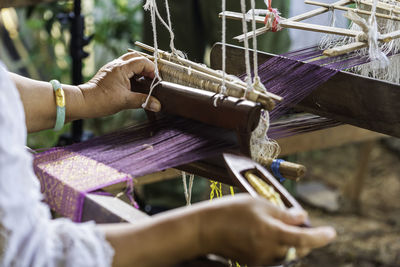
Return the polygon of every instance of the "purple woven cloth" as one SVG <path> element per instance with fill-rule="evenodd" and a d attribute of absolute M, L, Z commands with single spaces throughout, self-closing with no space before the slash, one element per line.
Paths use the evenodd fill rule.
<path fill-rule="evenodd" d="M 62 148 L 55 148 L 36 155 L 34 165 L 35 172 L 40 180 L 45 199 L 52 209 L 65 216 L 77 221 L 81 220 L 82 211 L 85 195 L 107 186 L 123 182 L 130 183 L 134 178 L 205 158 L 215 156 L 228 149 L 233 149 L 237 146 L 234 138 L 228 138 L 231 134 L 229 131 L 181 118 L 169 117 L 152 122 L 130 127 L 116 132 L 81 143 Z"/>

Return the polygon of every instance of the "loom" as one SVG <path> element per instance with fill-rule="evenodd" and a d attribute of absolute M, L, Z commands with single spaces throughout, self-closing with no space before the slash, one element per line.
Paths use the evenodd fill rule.
<path fill-rule="evenodd" d="M 199 124 L 193 120 L 209 125 L 203 129 L 220 136 L 209 143 L 218 145 L 224 138 L 230 151 L 239 151 L 243 154 L 250 155 L 249 142 L 251 133 L 258 124 L 262 108 L 271 111 L 277 102 L 283 101 L 280 97 L 273 94 L 256 93 L 249 98 L 260 103 L 240 99 L 245 93 L 244 82 L 227 79 L 227 83 L 234 92 L 232 96 L 219 96 L 221 74 L 213 71 L 198 73 L 202 66 L 180 64 L 185 60 L 173 58 L 161 51 L 159 59 L 166 66 L 184 65 L 175 69 L 180 75 L 197 76 L 194 80 L 183 78 L 176 79 L 187 85 L 180 85 L 163 80 L 152 90 L 152 95 L 158 98 L 162 104 L 162 112 L 181 116 L 191 120 L 182 122 L 190 128 Z M 398 85 L 345 72 L 339 71 L 327 82 L 321 85 L 298 103 L 295 108 L 335 120 L 395 136 L 400 136 L 397 96 Z M 126 204 L 102 194 L 92 192 L 101 188 L 99 186 L 86 192 L 84 196 L 84 201 L 79 220 L 94 219 L 99 222 L 132 221 L 146 216 L 130 208 Z M 205 159 L 193 157 L 194 162 L 188 162 L 179 166 L 170 166 L 205 177 L 216 179 L 228 184 L 234 184 L 221 157 L 213 155 Z M 113 184 L 108 186 L 108 191 L 120 190 L 133 178 L 134 183 L 139 184 L 148 179 L 152 181 L 177 174 L 170 170 L 164 171 L 156 169 L 158 178 L 150 177 L 146 174 L 135 176 L 128 172 L 107 169 L 110 173 L 120 177 L 121 188 Z M 245 72 L 243 63 L 244 51 L 241 47 L 227 46 L 227 72 L 236 75 L 240 75 Z M 133 90 L 137 92 L 148 93 L 151 86 L 151 81 L 141 78 L 134 77 L 131 81 Z M 221 44 L 216 44 L 213 48 L 211 54 L 211 64 L 213 69 L 221 69 L 222 55 Z M 95 165 L 100 149 L 83 155 L 85 160 Z M 304 172 L 301 166 L 288 166 L 287 170 L 296 172 L 292 177 L 301 176 Z M 149 119 L 155 124 L 163 124 L 159 114 L 149 114 Z M 52 174 L 47 168 L 45 159 L 42 166 L 36 161 L 37 168 L 46 167 L 36 173 L 43 174 Z M 259 61 L 263 62 L 276 56 L 271 54 L 259 53 Z M 207 90 L 200 90 L 194 87 L 202 87 L 202 80 L 207 78 Z M 176 73 L 164 70 L 164 75 L 174 78 Z M 152 144 L 142 144 L 142 150 L 152 149 Z M 120 135 L 122 139 L 134 132 L 127 131 Z M 270 168 L 271 164 L 270 159 L 265 159 L 265 165 Z M 167 122 L 181 119 L 175 117 L 168 117 Z M 153 132 L 143 133 L 143 137 L 151 137 Z M 321 7 L 319 12 L 328 11 L 328 7 Z M 286 25 L 300 25 L 289 21 Z M 71 151 L 82 151 L 75 146 Z M 341 56 L 341 52 L 333 56 Z M 66 151 L 61 151 L 62 157 Z M 147 57 L 153 60 L 152 55 Z M 339 1 L 343 3 L 352 1 Z M 265 31 L 264 27 L 259 32 Z M 95 140 L 90 144 L 96 144 Z M 108 144 L 112 149 L 112 143 Z M 45 183 L 45 187 L 51 185 Z M 164 67 L 159 65 L 160 70 Z"/>
<path fill-rule="evenodd" d="M 161 100 L 164 112 L 181 116 L 214 126 L 221 127 L 229 131 L 220 132 L 231 141 L 229 145 L 230 149 L 237 149 L 246 155 L 250 155 L 249 146 L 250 133 L 254 130 L 258 123 L 262 107 L 270 111 L 274 107 L 274 103 L 282 100 L 279 96 L 269 93 L 255 93 L 250 97 L 256 101 L 261 100 L 259 104 L 237 98 L 244 95 L 243 82 L 227 77 L 228 93 L 232 89 L 233 97 L 222 97 L 218 94 L 220 87 L 218 83 L 221 79 L 221 74 L 217 72 L 194 63 L 186 64 L 184 59 L 176 58 L 160 50 L 159 59 L 164 66 L 173 66 L 175 71 L 188 76 L 194 75 L 197 79 L 178 78 L 185 81 L 189 86 L 178 85 L 174 83 L 163 81 L 153 89 L 152 94 Z M 370 93 L 377 84 L 389 93 L 394 93 L 395 86 L 391 84 L 341 72 L 339 72 L 335 77 L 308 96 L 297 106 L 311 112 L 363 127 L 394 135 L 398 130 L 396 126 L 397 121 L 390 120 L 390 114 L 380 114 L 381 119 L 388 117 L 385 127 L 372 116 L 372 112 L 355 113 L 361 109 L 359 103 L 354 103 L 360 91 L 360 87 L 366 87 Z M 211 157 L 210 159 L 197 161 L 193 163 L 188 162 L 177 167 L 187 172 L 198 174 L 204 177 L 217 178 L 226 183 L 232 183 L 220 157 Z M 228 67 L 227 72 L 238 75 L 244 72 L 241 64 L 236 64 L 243 61 L 243 50 L 228 45 Z M 134 78 L 131 82 L 135 91 L 148 94 L 151 81 Z M 214 69 L 220 69 L 221 57 L 219 53 L 221 46 L 217 44 L 213 49 L 211 55 L 211 62 Z M 344 89 L 341 94 L 331 89 L 349 81 L 360 85 L 349 90 Z M 373 101 L 367 103 L 367 111 L 373 110 L 378 100 L 376 93 L 369 98 Z M 192 87 L 206 83 L 208 90 L 200 90 Z M 260 54 L 260 61 L 266 60 L 273 55 Z M 332 100 L 342 96 L 339 106 Z M 150 118 L 156 121 L 156 116 L 151 113 Z M 270 166 L 269 159 L 265 159 L 266 165 Z M 76 145 L 71 151 L 79 151 Z M 172 76 L 171 72 L 164 71 L 167 75 Z M 205 82 L 198 79 L 210 78 Z M 296 167 L 295 170 L 305 170 L 300 167 Z M 130 172 L 121 175 L 128 177 Z M 214 127 L 209 131 L 217 131 Z M 97 159 L 97 155 L 89 155 Z M 128 179 L 122 179 L 123 183 Z M 393 102 L 395 97 L 390 98 Z M 161 71 L 163 66 L 159 65 Z"/>

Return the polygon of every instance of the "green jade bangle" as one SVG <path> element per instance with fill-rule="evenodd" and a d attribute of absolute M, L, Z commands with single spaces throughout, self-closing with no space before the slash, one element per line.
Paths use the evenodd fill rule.
<path fill-rule="evenodd" d="M 65 121 L 66 114 L 65 107 L 65 95 L 60 82 L 56 80 L 51 80 L 50 83 L 54 89 L 56 101 L 56 111 L 57 109 L 56 121 L 54 129 L 56 131 L 58 131 L 62 129 L 64 125 Z"/>

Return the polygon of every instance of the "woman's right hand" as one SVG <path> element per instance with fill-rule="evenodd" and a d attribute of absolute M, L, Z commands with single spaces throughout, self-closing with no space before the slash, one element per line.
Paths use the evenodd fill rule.
<path fill-rule="evenodd" d="M 296 248 L 298 258 L 308 254 L 312 249 L 324 246 L 333 240 L 336 236 L 335 230 L 331 227 L 302 228 L 297 226 L 307 222 L 307 214 L 301 210 L 283 210 L 274 206 L 264 199 L 255 199 L 245 194 L 232 197 L 226 197 L 222 199 L 214 201 L 208 207 L 209 211 L 207 216 L 203 216 L 202 226 L 200 226 L 200 238 L 201 246 L 207 247 L 210 253 L 217 254 L 233 260 L 252 265 L 271 264 L 277 263 L 283 260 L 289 248 L 292 247 Z"/>

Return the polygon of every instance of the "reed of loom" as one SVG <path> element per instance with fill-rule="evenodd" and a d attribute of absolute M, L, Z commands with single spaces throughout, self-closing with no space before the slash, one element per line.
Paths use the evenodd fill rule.
<path fill-rule="evenodd" d="M 186 59 L 176 57 L 164 51 L 160 51 L 159 54 L 158 64 L 160 74 L 163 80 L 188 86 L 205 90 L 219 94 L 221 91 L 222 82 L 223 80 L 221 72 L 213 70 L 203 65 L 192 62 Z M 282 102 L 282 98 L 276 95 L 266 92 L 261 92 L 254 90 L 247 90 L 245 83 L 237 78 L 233 78 L 227 75 L 226 86 L 226 95 L 238 98 L 245 98 L 248 100 L 262 104 L 263 108 L 270 111 L 275 107 L 275 101 Z M 144 49 L 154 53 L 154 48 L 151 47 L 138 42 L 134 43 Z M 154 56 L 139 52 L 142 55 L 153 61 L 154 61 Z"/>
<path fill-rule="evenodd" d="M 348 11 L 363 15 L 371 15 L 371 11 L 347 7 L 345 6 L 359 2 L 352 0 L 341 0 L 331 4 L 329 4 L 313 1 L 306 0 L 304 3 L 312 5 L 319 6 L 320 8 L 289 18 L 281 18 L 279 25 L 283 28 L 289 28 L 336 35 L 357 38 L 359 41 L 323 51 L 325 56 L 336 56 L 345 54 L 368 46 L 368 37 L 364 32 L 336 27 L 319 25 L 301 22 L 304 20 L 327 12 L 333 9 Z M 400 16 L 396 16 L 400 13 L 400 9 L 398 6 L 385 3 L 379 2 L 376 8 L 387 11 L 392 13 L 389 15 L 377 12 L 375 17 L 397 21 L 400 21 Z M 396 39 L 400 38 L 400 31 L 396 31 L 389 33 L 380 35 L 377 39 L 381 42 L 386 43 Z M 224 14 L 229 19 L 241 20 L 243 17 L 242 13 L 227 11 L 220 13 L 220 17 Z M 253 32 L 249 33 L 240 35 L 234 38 L 235 39 L 241 42 L 246 38 L 253 38 Z M 256 30 L 256 36 L 265 33 L 271 30 L 266 27 L 263 27 Z M 371 0 L 359 0 L 360 3 L 371 7 L 373 3 Z M 256 16 L 255 19 L 257 23 L 264 24 L 264 17 L 260 16 Z"/>

